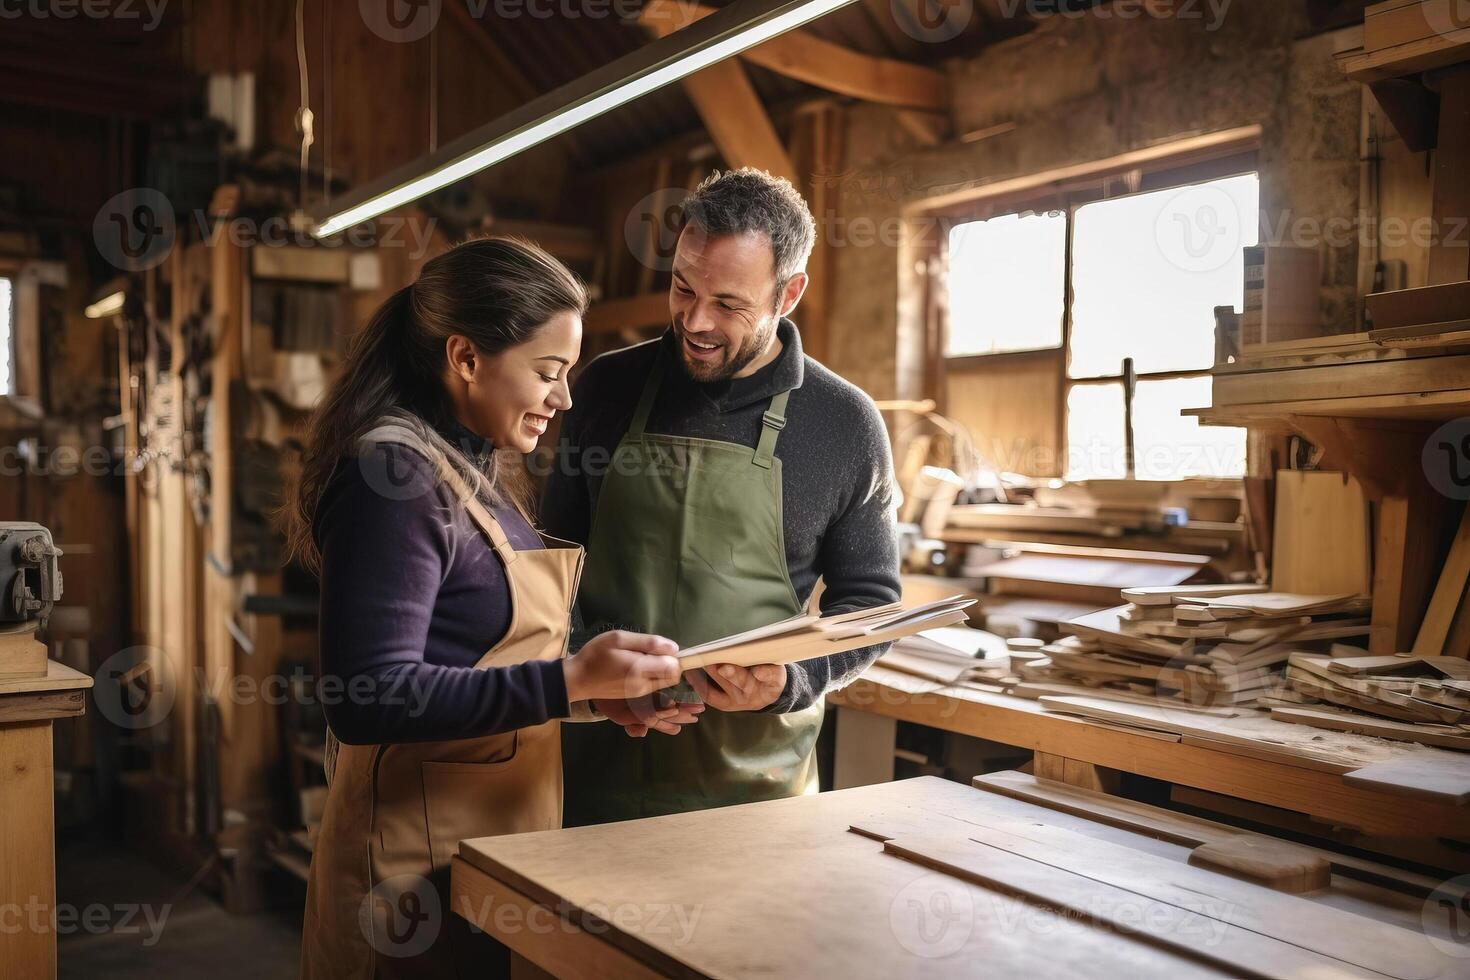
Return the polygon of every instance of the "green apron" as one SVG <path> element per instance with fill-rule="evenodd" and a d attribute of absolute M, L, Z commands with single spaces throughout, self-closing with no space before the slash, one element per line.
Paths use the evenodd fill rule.
<path fill-rule="evenodd" d="M 600 488 L 578 600 L 587 627 L 612 626 L 663 635 L 686 647 L 784 619 L 802 611 L 786 565 L 782 517 L 781 462 L 773 456 L 789 393 L 776 394 L 767 409 L 756 449 L 720 441 L 647 434 L 646 426 L 665 368 L 662 351 L 645 385 L 628 432 L 619 443 Z M 785 714 L 707 710 L 698 723 L 671 737 L 656 733 L 634 740 L 614 725 L 563 725 L 566 826 L 575 826 L 793 796 L 818 790 L 814 747 L 824 714 L 821 701 L 809 708 Z M 697 700 L 687 685 L 681 685 L 680 699 Z"/>

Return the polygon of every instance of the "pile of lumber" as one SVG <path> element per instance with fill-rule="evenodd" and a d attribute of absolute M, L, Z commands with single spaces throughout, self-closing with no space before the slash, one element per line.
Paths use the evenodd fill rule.
<path fill-rule="evenodd" d="M 1275 720 L 1470 751 L 1470 661 L 1458 657 L 1372 656 L 1352 647 L 1334 646 L 1326 657 L 1296 652 L 1289 657 L 1285 681 L 1301 703 L 1293 704 L 1274 699 L 1267 703 Z"/>
<path fill-rule="evenodd" d="M 999 691 L 998 680 L 1009 673 L 1007 641 L 989 632 L 958 625 L 933 629 L 898 639 L 878 660 L 883 666 L 945 685 L 969 686 L 972 681 L 983 681 L 982 689 Z"/>
<path fill-rule="evenodd" d="M 1329 642 L 1366 634 L 1369 597 L 1349 594 L 1305 595 L 1265 591 L 1265 587 L 1236 584 L 1125 589 L 1126 604 L 1074 620 L 1061 628 L 1071 635 L 1043 647 L 1034 658 L 1011 656 L 1012 672 L 1023 681 L 1012 693 L 1036 697 L 1056 693 L 1057 684 L 1085 688 L 1094 696 L 1157 700 L 1201 707 L 1253 705 L 1265 697 L 1288 703 L 1308 700 L 1283 685 L 1283 672 L 1293 654 L 1313 653 Z"/>

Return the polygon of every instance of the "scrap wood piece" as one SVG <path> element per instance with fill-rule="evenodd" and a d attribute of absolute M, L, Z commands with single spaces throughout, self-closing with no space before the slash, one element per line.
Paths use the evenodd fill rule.
<path fill-rule="evenodd" d="M 1291 893 L 1301 893 L 1329 887 L 1331 882 L 1331 865 L 1326 859 L 1299 845 L 1267 837 L 1242 837 L 1207 843 L 1193 849 L 1188 860 L 1190 864 L 1240 876 L 1256 881 L 1276 890 Z"/>
<path fill-rule="evenodd" d="M 1445 653 L 1448 638 L 1470 578 L 1470 505 L 1465 510 L 1413 646 L 1413 653 L 1420 656 L 1437 656 Z"/>
<path fill-rule="evenodd" d="M 1286 681 L 1292 689 L 1308 697 L 1343 707 L 1411 724 L 1421 723 L 1425 721 L 1423 714 L 1398 708 L 1370 695 L 1357 693 L 1289 664 L 1285 676 Z"/>
<path fill-rule="evenodd" d="M 1290 667 L 1309 674 L 1324 683 L 1323 687 L 1364 697 L 1371 710 L 1391 707 L 1390 716 L 1409 721 L 1456 723 L 1463 719 L 1463 711 L 1415 699 L 1405 692 L 1412 690 L 1415 681 L 1411 678 L 1402 680 L 1368 677 L 1357 679 L 1331 670 L 1334 660 L 1298 653 L 1288 658 Z M 1321 694 L 1326 700 L 1336 700 Z"/>
<path fill-rule="evenodd" d="M 1372 591 L 1368 505 L 1359 481 L 1338 472 L 1283 470 L 1275 474 L 1276 491 L 1273 552 L 1272 585 L 1277 591 L 1305 593 L 1345 592 L 1361 595 Z"/>
<path fill-rule="evenodd" d="M 1470 752 L 1470 732 L 1448 726 L 1401 722 L 1320 706 L 1290 707 L 1271 707 L 1271 717 L 1276 720 L 1328 730 L 1345 732 Z"/>
<path fill-rule="evenodd" d="M 1269 592 L 1257 594 L 1208 598 L 1185 598 L 1183 602 L 1221 609 L 1244 610 L 1254 615 L 1264 617 L 1314 615 L 1321 615 L 1331 612 L 1366 612 L 1371 606 L 1371 596 L 1360 593 L 1309 594 L 1288 592 Z"/>
<path fill-rule="evenodd" d="M 1091 555 L 1039 553 L 1028 550 L 967 571 L 975 576 L 1062 585 L 1091 586 L 1118 590 L 1137 585 L 1169 585 L 1184 581 L 1196 575 L 1203 563 L 1186 560 L 1193 556 L 1171 556 L 1171 560 L 1141 561 L 1136 558 L 1120 558 Z"/>
<path fill-rule="evenodd" d="M 1341 775 L 1393 756 L 1384 746 L 1345 735 L 1333 739 L 1302 731 L 1253 713 L 1229 719 L 1196 716 L 1175 710 L 1162 701 L 1154 707 L 1105 701 L 1099 697 L 1041 697 L 1040 703 L 1044 709 L 1139 728 L 1146 728 L 1179 734 L 1186 742 L 1202 742 L 1217 751 Z"/>
<path fill-rule="evenodd" d="M 979 789 L 1190 848 L 1213 842 L 1222 842 L 1243 836 L 1252 838 L 1265 836 L 1217 822 L 1108 794 L 1043 779 L 1017 771 L 1002 771 L 974 776 L 971 784 Z M 1295 845 L 1327 860 L 1335 873 L 1425 898 L 1442 884 L 1438 879 L 1335 851 L 1304 845 Z"/>
<path fill-rule="evenodd" d="M 1464 681 L 1470 681 L 1470 662 L 1455 657 L 1394 655 L 1390 657 L 1334 657 L 1329 666 L 1333 671 L 1355 675 L 1386 675 L 1402 678 L 1427 677 Z"/>
<path fill-rule="evenodd" d="M 1008 693 L 1035 701 L 1047 696 L 1080 696 L 1099 697 L 1131 703 L 1154 706 L 1160 704 L 1160 697 L 1156 695 L 1138 694 L 1128 691 L 1106 688 L 1096 688 L 1051 681 L 1027 681 L 1013 687 Z M 1237 717 L 1241 711 L 1233 707 L 1221 707 L 1201 705 L 1182 700 L 1177 702 L 1170 700 L 1169 706 L 1178 710 L 1224 718 Z"/>
<path fill-rule="evenodd" d="M 1470 757 L 1454 760 L 1448 765 L 1436 758 L 1410 757 L 1366 767 L 1347 774 L 1343 777 L 1345 783 L 1382 792 L 1395 793 L 1463 805 L 1470 801 Z"/>
<path fill-rule="evenodd" d="M 1120 616 L 1124 607 L 1117 606 L 1061 624 L 1060 628 L 1087 639 L 1108 640 L 1122 644 L 1134 649 L 1151 652 L 1166 659 L 1172 658 L 1179 652 L 1178 645 L 1155 639 L 1130 635 L 1123 631 Z"/>
<path fill-rule="evenodd" d="M 1048 824 L 969 811 L 950 819 L 909 810 L 878 813 L 852 829 L 885 844 L 893 853 L 984 885 L 1020 893 L 1088 915 L 1119 907 L 1125 897 L 1133 905 L 1132 921 L 1136 924 L 1138 899 L 1169 907 L 1169 914 L 1140 918 L 1169 921 L 1174 910 L 1211 919 L 1242 931 L 1231 940 L 1230 957 L 1250 956 L 1249 947 L 1264 940 L 1275 955 L 1286 956 L 1305 967 L 1304 953 L 1331 972 L 1368 970 L 1399 978 L 1451 976 L 1456 965 L 1437 955 L 1417 932 L 1386 924 L 1365 929 L 1361 916 L 1178 861 Z M 1278 961 L 1268 976 L 1294 975 L 1295 970 Z M 1050 886 L 1041 895 L 1026 891 L 1026 887 Z M 1233 967 L 1241 971 L 1255 960 L 1240 960 Z M 1196 946 L 1212 946 L 1199 941 L 1201 933 L 1193 933 Z M 1216 926 L 1207 936 L 1226 936 Z M 1325 956 L 1337 962 L 1322 963 L 1315 958 Z"/>
<path fill-rule="evenodd" d="M 984 887 L 1081 918 L 1085 922 L 1102 926 L 1238 976 L 1267 978 L 1286 973 L 1338 972 L 1350 964 L 1327 958 L 1196 911 L 1203 903 L 1188 906 L 1156 901 L 1122 888 L 1086 878 L 1068 870 L 969 841 L 916 836 L 891 838 L 883 842 L 884 852 Z M 1218 939 L 1212 943 L 1199 942 L 1205 936 Z M 1140 902 L 1144 903 L 1144 915 L 1138 915 Z"/>
<path fill-rule="evenodd" d="M 1131 588 L 1124 589 L 1122 595 L 1124 599 L 1141 606 L 1167 606 L 1176 604 L 1175 600 L 1184 597 L 1214 597 L 1266 592 L 1269 587 L 1264 584 L 1206 584 L 1204 585 L 1186 585 Z"/>

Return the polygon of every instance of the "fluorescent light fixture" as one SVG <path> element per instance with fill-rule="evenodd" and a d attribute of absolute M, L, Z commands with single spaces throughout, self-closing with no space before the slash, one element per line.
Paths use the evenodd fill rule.
<path fill-rule="evenodd" d="M 125 293 L 120 289 L 103 297 L 85 308 L 84 313 L 85 317 L 91 319 L 99 319 L 113 316 L 122 312 L 125 301 Z"/>
<path fill-rule="evenodd" d="M 332 203 L 313 210 L 314 235 L 324 238 L 430 194 L 640 97 L 849 4 L 854 0 L 735 0 L 731 4 L 468 133 L 436 151 L 364 185 Z"/>

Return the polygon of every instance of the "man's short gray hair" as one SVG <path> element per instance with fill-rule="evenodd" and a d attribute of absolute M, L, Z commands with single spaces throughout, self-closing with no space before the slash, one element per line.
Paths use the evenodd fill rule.
<path fill-rule="evenodd" d="M 694 225 L 711 236 L 760 232 L 767 236 L 772 248 L 778 288 L 796 274 L 804 270 L 815 241 L 815 221 L 805 200 L 788 180 L 750 167 L 722 172 L 717 171 L 700 183 L 683 204 L 684 226 Z"/>

